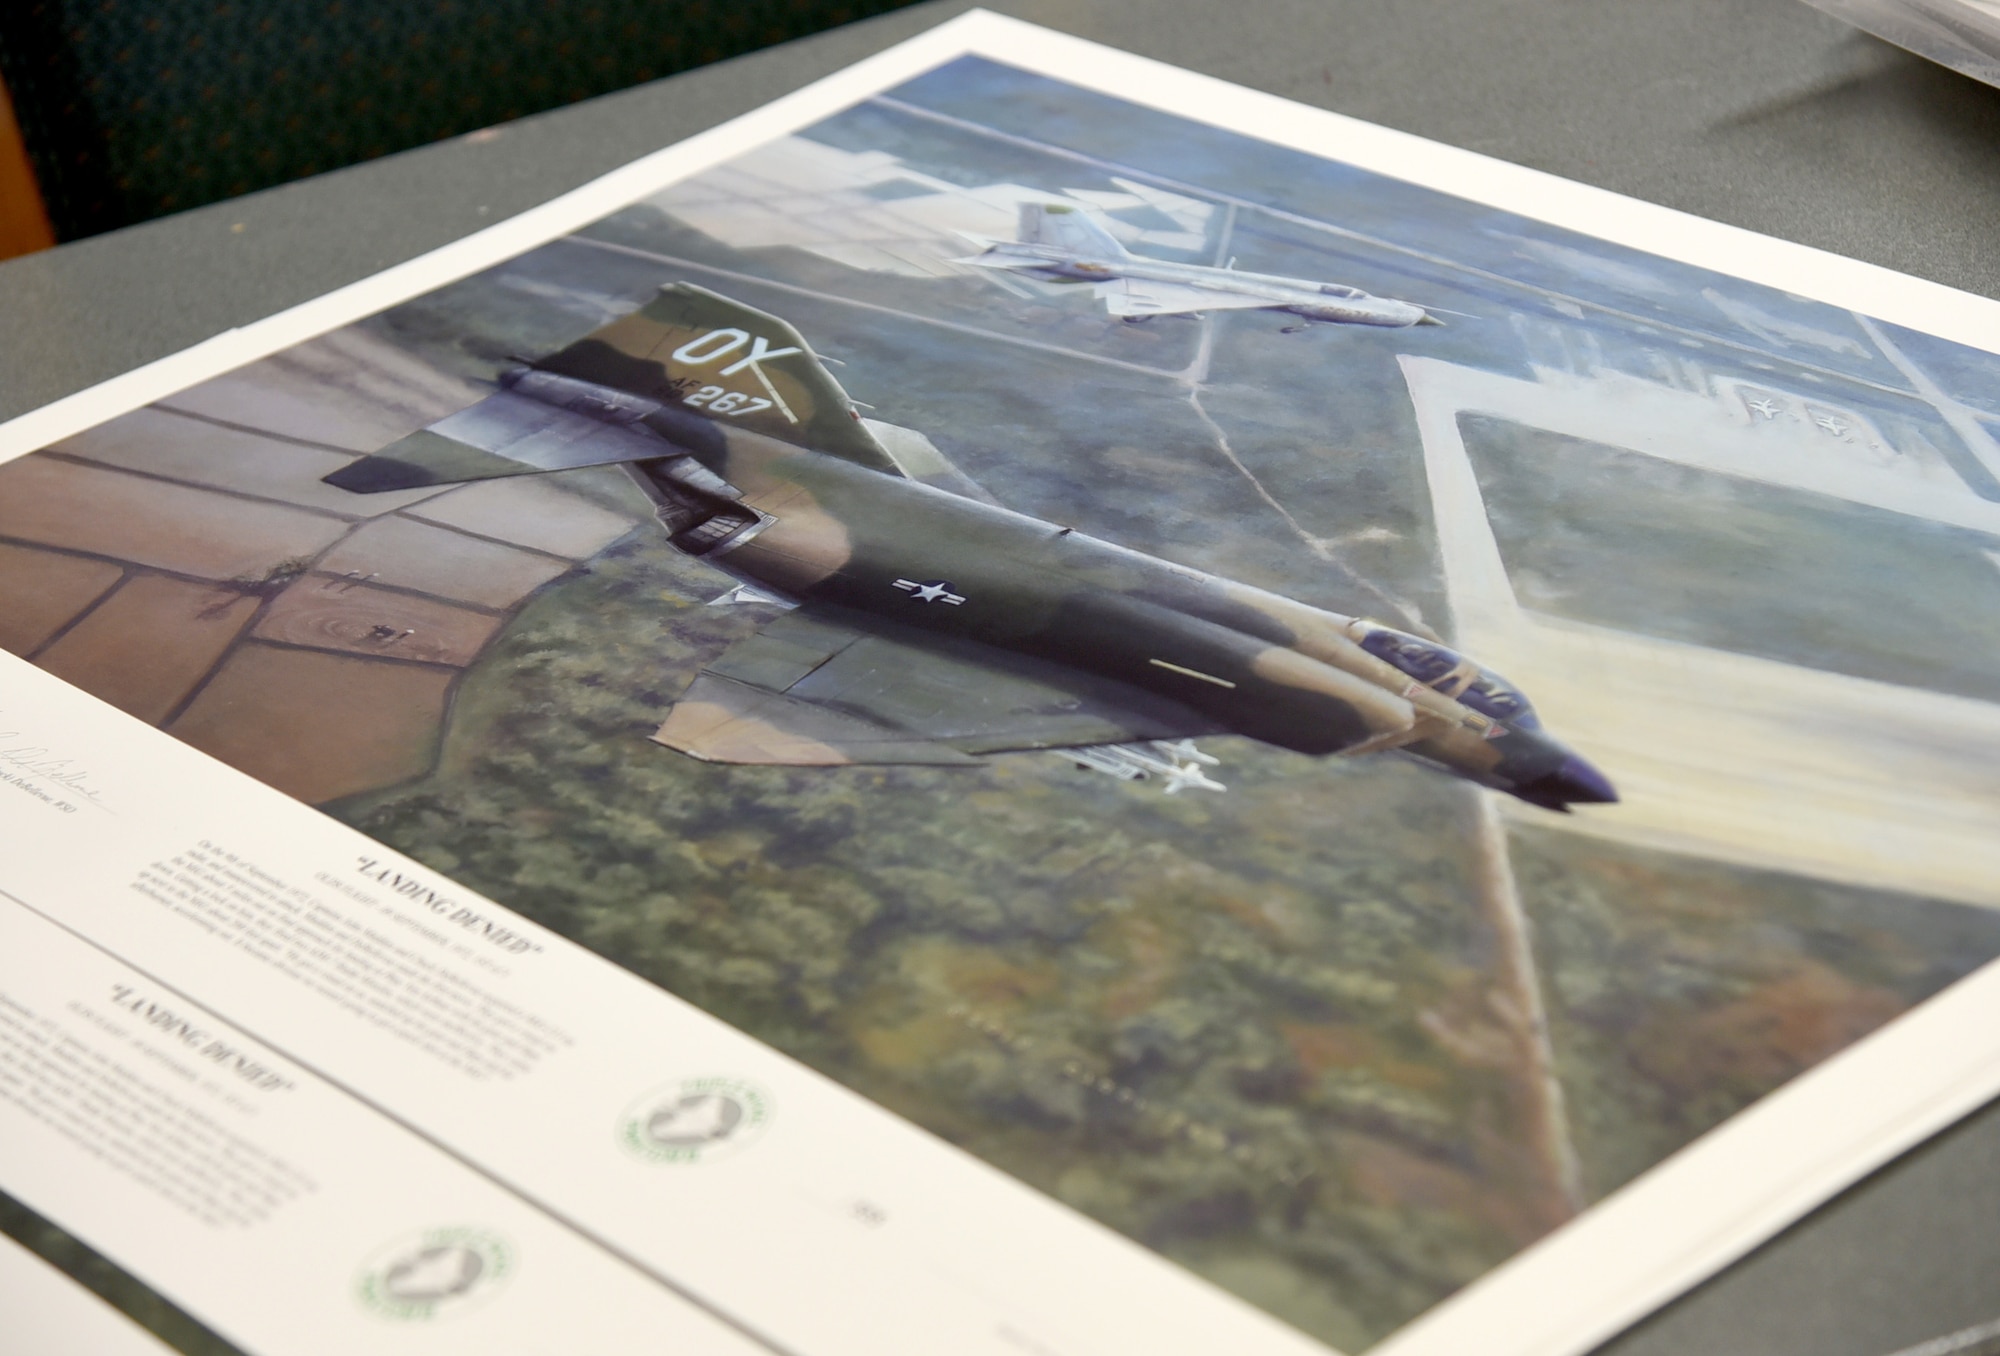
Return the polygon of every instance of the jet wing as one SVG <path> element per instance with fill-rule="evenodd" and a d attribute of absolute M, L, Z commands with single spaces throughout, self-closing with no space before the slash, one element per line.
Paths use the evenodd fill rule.
<path fill-rule="evenodd" d="M 615 425 L 502 389 L 472 406 L 451 415 L 325 477 L 326 482 L 355 493 L 372 493 L 671 456 L 678 450 L 638 425 Z"/>
<path fill-rule="evenodd" d="M 1050 267 L 1051 259 L 1039 256 L 1027 256 L 988 252 L 973 256 L 950 258 L 946 262 L 981 268 L 1008 271 L 1025 271 Z"/>
<path fill-rule="evenodd" d="M 1095 285 L 1093 294 L 1106 302 L 1109 313 L 1120 317 L 1160 315 L 1231 309 L 1260 309 L 1276 305 L 1272 300 L 1239 292 L 1181 284 L 1122 277 Z"/>
<path fill-rule="evenodd" d="M 883 447 L 903 475 L 910 479 L 994 506 L 1000 506 L 999 501 L 951 461 L 922 432 L 864 418 L 862 423 Z"/>
<path fill-rule="evenodd" d="M 778 617 L 755 636 L 741 642 L 697 676 L 653 738 L 666 746 L 713 763 L 798 765 L 901 764 L 970 765 L 976 755 L 1010 750 L 1071 748 L 1218 733 L 1220 727 L 1190 710 L 1143 691 L 979 644 L 948 640 L 840 610 L 809 605 Z"/>

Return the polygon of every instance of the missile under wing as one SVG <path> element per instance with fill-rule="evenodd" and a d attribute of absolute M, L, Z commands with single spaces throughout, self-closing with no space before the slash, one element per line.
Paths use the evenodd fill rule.
<path fill-rule="evenodd" d="M 1116 777 L 1161 777 L 1168 788 L 1219 788 L 1193 738 L 1234 733 L 1318 756 L 1399 749 L 1455 774 L 1551 808 L 1616 798 L 1603 776 L 1543 730 L 1527 700 L 1496 674 L 1433 642 L 1368 620 L 1340 615 L 1123 548 L 998 506 L 917 432 L 865 419 L 797 331 L 780 319 L 690 284 L 670 284 L 647 306 L 551 356 L 509 371 L 486 400 L 326 477 L 357 494 L 620 462 L 651 501 L 669 542 L 736 581 L 726 598 L 754 597 L 788 609 L 704 668 L 670 709 L 654 738 L 681 753 L 716 762 L 789 765 L 926 764 L 973 767 L 994 752 L 1049 749 Z"/>

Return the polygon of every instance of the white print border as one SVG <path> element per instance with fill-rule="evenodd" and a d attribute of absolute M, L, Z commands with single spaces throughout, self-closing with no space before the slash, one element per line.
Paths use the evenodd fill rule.
<path fill-rule="evenodd" d="M 19 456 L 150 402 L 513 257 L 760 144 L 803 128 L 957 57 L 975 55 L 1218 128 L 1365 169 L 1655 255 L 1760 283 L 1987 351 L 2000 351 L 2000 302 L 1309 107 L 978 10 L 520 215 L 383 272 L 0 424 L 0 461 Z M 1743 1112 L 1378 1345 L 1373 1356 L 1578 1356 L 1740 1256 L 1858 1179 L 2000 1094 L 2000 965 L 1990 965 Z"/>

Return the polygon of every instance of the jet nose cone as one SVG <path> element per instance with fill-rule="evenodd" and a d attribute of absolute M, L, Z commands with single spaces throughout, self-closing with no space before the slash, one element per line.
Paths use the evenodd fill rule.
<path fill-rule="evenodd" d="M 1579 756 L 1570 755 L 1555 775 L 1568 801 L 1579 803 L 1618 803 L 1618 793 L 1601 771 Z"/>
<path fill-rule="evenodd" d="M 1615 789 L 1601 772 L 1581 757 L 1570 754 L 1556 770 L 1513 788 L 1513 794 L 1527 802 L 1553 810 L 1566 812 L 1571 804 L 1583 803 L 1598 804 L 1616 803 L 1619 798 Z"/>

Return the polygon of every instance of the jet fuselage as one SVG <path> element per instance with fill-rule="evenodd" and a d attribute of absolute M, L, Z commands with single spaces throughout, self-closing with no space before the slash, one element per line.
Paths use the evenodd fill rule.
<path fill-rule="evenodd" d="M 673 446 L 661 459 L 631 465 L 676 545 L 748 583 L 793 600 L 852 610 L 907 627 L 1069 666 L 1129 685 L 1198 714 L 1202 724 L 1307 754 L 1399 748 L 1462 777 L 1553 809 L 1615 797 L 1596 770 L 1540 729 L 1531 709 L 1503 680 L 1437 645 L 1375 623 L 1318 608 L 1109 543 L 1056 524 L 864 467 L 677 408 L 567 379 L 533 374 L 515 384 L 580 410 L 595 400 L 619 423 L 638 422 Z"/>
<path fill-rule="evenodd" d="M 1376 296 L 1355 288 L 1335 284 L 1133 256 L 1113 257 L 1079 253 L 1059 246 L 1025 242 L 997 242 L 975 261 L 981 266 L 1022 273 L 1061 283 L 1099 283 L 1122 277 L 1204 289 L 1223 295 L 1251 296 L 1265 302 L 1268 309 L 1288 311 L 1310 320 L 1400 328 L 1432 321 L 1426 309 L 1412 303 Z"/>

